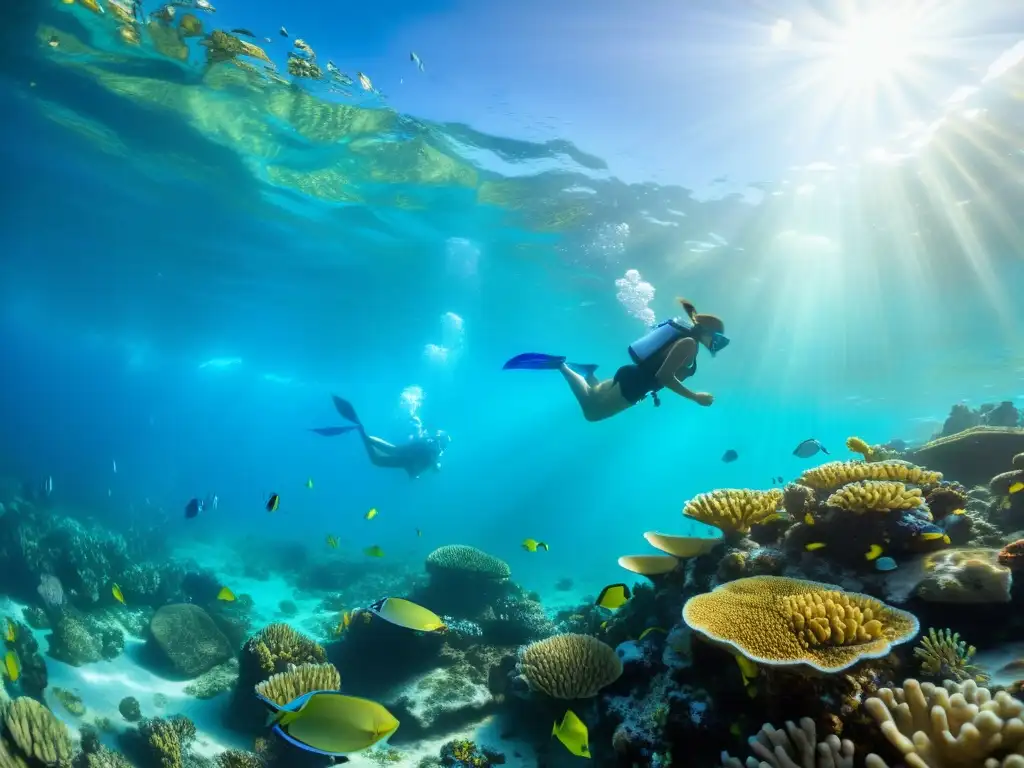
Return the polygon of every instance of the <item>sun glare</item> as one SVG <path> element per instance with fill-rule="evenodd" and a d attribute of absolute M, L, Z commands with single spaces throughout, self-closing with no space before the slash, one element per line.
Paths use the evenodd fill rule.
<path fill-rule="evenodd" d="M 892 12 L 882 12 L 851 21 L 837 36 L 832 63 L 837 84 L 847 87 L 871 87 L 906 74 L 912 62 L 914 46 L 914 21 L 912 17 Z"/>

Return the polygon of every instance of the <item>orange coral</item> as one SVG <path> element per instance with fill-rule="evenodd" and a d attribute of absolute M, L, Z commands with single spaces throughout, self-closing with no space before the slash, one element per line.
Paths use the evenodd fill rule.
<path fill-rule="evenodd" d="M 1016 569 L 1024 567 L 1024 539 L 1019 539 L 1015 541 L 1007 544 L 999 551 L 997 558 L 998 562 L 1002 565 L 1012 569 Z"/>

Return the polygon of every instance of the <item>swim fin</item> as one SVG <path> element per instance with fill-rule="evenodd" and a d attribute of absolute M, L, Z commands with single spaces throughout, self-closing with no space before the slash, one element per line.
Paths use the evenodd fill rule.
<path fill-rule="evenodd" d="M 347 420 L 361 426 L 361 423 L 352 405 L 347 401 L 337 396 L 332 396 L 335 407 L 338 413 Z"/>
<path fill-rule="evenodd" d="M 309 430 L 324 436 L 335 436 L 347 433 L 354 430 L 358 430 L 362 427 L 350 425 L 350 426 L 316 428 Z"/>
<path fill-rule="evenodd" d="M 589 379 L 595 375 L 595 371 L 599 366 L 596 364 L 589 364 L 567 363 L 568 367 L 585 378 Z"/>
<path fill-rule="evenodd" d="M 535 353 L 523 353 L 512 358 L 503 365 L 504 370 L 518 369 L 523 370 L 554 370 L 560 368 L 566 361 L 567 357 Z"/>

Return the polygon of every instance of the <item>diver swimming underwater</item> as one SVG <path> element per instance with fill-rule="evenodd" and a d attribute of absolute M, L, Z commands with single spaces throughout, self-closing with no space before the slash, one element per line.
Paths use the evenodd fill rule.
<path fill-rule="evenodd" d="M 353 422 L 350 426 L 314 428 L 310 430 L 323 436 L 335 436 L 357 430 L 362 438 L 369 460 L 376 466 L 384 468 L 403 468 L 411 478 L 416 478 L 428 470 L 439 471 L 441 467 L 440 460 L 451 441 L 451 437 L 442 430 L 438 430 L 432 435 L 413 436 L 407 444 L 395 445 L 380 438 L 367 434 L 352 405 L 347 401 L 336 396 L 332 396 L 335 407 L 339 414 L 348 421 Z"/>
<path fill-rule="evenodd" d="M 595 376 L 596 365 L 568 363 L 566 357 L 534 353 L 519 354 L 505 363 L 502 369 L 545 370 L 560 370 L 581 407 L 586 421 L 600 421 L 626 410 L 651 395 L 655 405 L 659 407 L 658 390 L 666 388 L 685 398 L 704 406 L 712 405 L 714 398 L 710 393 L 691 391 L 681 383 L 695 374 L 697 354 L 700 346 L 706 347 L 713 356 L 730 344 L 724 333 L 724 323 L 718 316 L 697 313 L 692 302 L 679 298 L 685 315 L 667 320 L 655 326 L 627 348 L 632 362 L 619 368 L 613 378 L 602 381 Z"/>

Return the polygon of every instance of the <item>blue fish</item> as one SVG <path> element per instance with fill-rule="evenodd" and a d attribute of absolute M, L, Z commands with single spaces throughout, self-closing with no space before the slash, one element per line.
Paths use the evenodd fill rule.
<path fill-rule="evenodd" d="M 728 449 L 723 455 L 721 459 L 723 463 L 729 463 L 733 462 L 738 459 L 739 456 L 737 451 L 733 449 Z"/>
<path fill-rule="evenodd" d="M 887 556 L 878 558 L 875 562 L 875 566 L 878 571 L 886 572 L 894 570 L 898 568 L 898 565 L 893 558 Z"/>
<path fill-rule="evenodd" d="M 810 458 L 820 451 L 828 455 L 828 450 L 816 439 L 811 438 L 803 441 L 794 450 L 792 454 L 800 458 Z"/>

